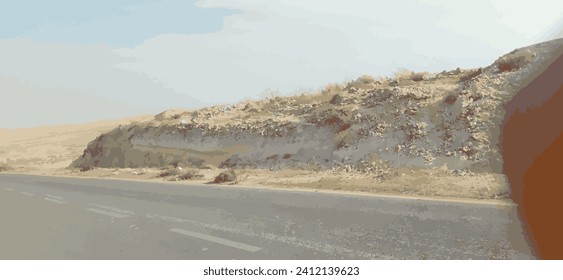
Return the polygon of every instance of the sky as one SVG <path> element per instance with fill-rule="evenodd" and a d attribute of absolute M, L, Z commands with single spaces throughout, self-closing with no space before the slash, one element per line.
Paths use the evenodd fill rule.
<path fill-rule="evenodd" d="M 386 76 L 404 68 L 419 71 L 435 71 L 486 66 L 503 54 L 516 48 L 563 36 L 563 1 L 541 0 L 530 1 L 498 0 L 487 1 L 411 0 L 382 1 L 372 0 L 198 0 L 109 0 L 87 1 L 66 0 L 36 1 L 26 0 L 14 1 L 0 0 L 0 128 L 14 128 L 72 123 L 79 123 L 157 113 L 170 108 L 193 108 L 259 98 L 274 93 L 287 95 L 317 90 L 327 84 L 347 81 L 363 75 Z"/>

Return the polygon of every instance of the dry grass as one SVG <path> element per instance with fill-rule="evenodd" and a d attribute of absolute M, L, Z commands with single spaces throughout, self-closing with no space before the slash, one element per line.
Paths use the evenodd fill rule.
<path fill-rule="evenodd" d="M 11 169 L 8 164 L 1 162 L 0 163 L 0 172 L 2 172 L 7 171 Z"/>

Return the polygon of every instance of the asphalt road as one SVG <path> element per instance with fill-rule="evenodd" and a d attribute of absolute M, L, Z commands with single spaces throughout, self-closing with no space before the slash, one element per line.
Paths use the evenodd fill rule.
<path fill-rule="evenodd" d="M 0 259 L 440 259 L 525 259 L 534 258 L 523 237 L 515 206 L 338 194 L 204 185 L 200 186 L 147 182 L 101 179 L 86 179 L 0 174 Z"/>

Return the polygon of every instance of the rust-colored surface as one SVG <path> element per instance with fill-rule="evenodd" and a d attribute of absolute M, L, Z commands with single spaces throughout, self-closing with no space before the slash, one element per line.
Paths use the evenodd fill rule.
<path fill-rule="evenodd" d="M 525 174 L 524 181 L 525 186 L 523 195 L 522 204 L 523 213 L 526 218 L 532 239 L 536 247 L 537 252 L 541 258 L 550 259 L 563 259 L 563 226 L 561 216 L 563 213 L 563 185 L 562 180 L 563 162 L 563 132 L 559 136 L 545 152 L 537 158 Z"/>
<path fill-rule="evenodd" d="M 519 206 L 519 213 L 531 244 L 534 248 L 538 257 L 545 259 L 563 259 L 563 185 L 563 56 L 554 61 L 541 75 L 520 91 L 516 97 L 507 106 L 507 115 L 502 138 L 504 165 L 504 171 L 508 178 L 512 189 L 512 198 Z"/>

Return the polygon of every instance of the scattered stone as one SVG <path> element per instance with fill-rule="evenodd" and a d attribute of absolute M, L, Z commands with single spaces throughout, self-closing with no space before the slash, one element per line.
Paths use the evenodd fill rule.
<path fill-rule="evenodd" d="M 340 94 L 335 94 L 331 99 L 329 102 L 331 104 L 336 105 L 340 105 L 342 102 L 342 96 L 338 95 Z"/>
<path fill-rule="evenodd" d="M 177 180 L 189 180 L 193 179 L 202 178 L 204 177 L 203 174 L 199 174 L 197 171 L 193 170 L 188 170 L 183 172 L 175 178 L 177 178 Z"/>
<path fill-rule="evenodd" d="M 229 170 L 222 172 L 217 176 L 215 178 L 213 182 L 216 183 L 235 182 L 236 182 L 237 178 L 237 177 L 234 171 L 232 170 Z"/>
<path fill-rule="evenodd" d="M 457 97 L 453 94 L 449 94 L 449 96 L 448 94 L 444 100 L 444 104 L 445 103 L 449 105 L 451 105 L 455 103 L 457 99 Z"/>
<path fill-rule="evenodd" d="M 422 78 L 422 80 L 426 81 L 433 80 L 437 78 L 437 75 L 435 74 L 430 73 L 426 73 L 424 74 L 423 74 L 421 78 Z"/>
<path fill-rule="evenodd" d="M 456 175 L 457 176 L 461 176 L 459 177 L 467 175 L 466 171 L 458 169 L 454 169 L 453 171 L 452 169 L 452 174 Z"/>
<path fill-rule="evenodd" d="M 92 166 L 84 166 L 80 168 L 80 171 L 83 172 L 90 171 L 88 170 L 92 170 L 95 168 Z"/>

